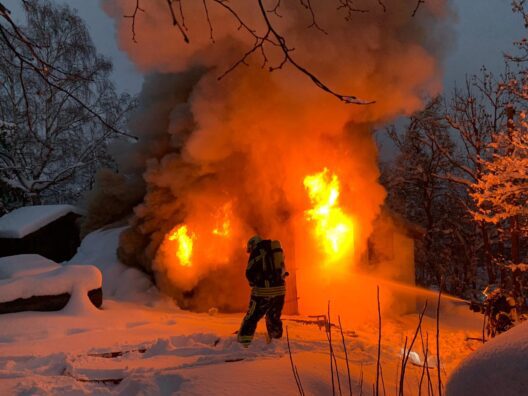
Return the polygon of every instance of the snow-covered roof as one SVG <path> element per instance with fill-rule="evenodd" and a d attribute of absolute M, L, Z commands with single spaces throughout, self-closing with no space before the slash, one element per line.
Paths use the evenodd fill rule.
<path fill-rule="evenodd" d="M 51 260 L 37 254 L 23 254 L 19 255 L 9 256 L 0 258 L 0 280 L 3 279 L 34 275 L 60 268 L 60 265 Z"/>
<path fill-rule="evenodd" d="M 71 205 L 39 205 L 35 206 L 28 206 L 16 209 L 5 215 L 0 218 L 0 238 L 22 238 L 71 212 L 79 214 L 83 214 L 81 210 Z"/>

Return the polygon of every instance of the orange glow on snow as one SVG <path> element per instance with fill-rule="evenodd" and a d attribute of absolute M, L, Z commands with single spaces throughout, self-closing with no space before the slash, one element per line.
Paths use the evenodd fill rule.
<path fill-rule="evenodd" d="M 325 168 L 322 172 L 304 177 L 304 186 L 308 193 L 313 208 L 305 211 L 305 217 L 316 225 L 314 231 L 316 237 L 320 243 L 329 261 L 336 261 L 352 251 L 354 246 L 354 228 L 352 219 L 339 207 L 340 185 L 338 177 L 334 174 L 330 175 L 329 169 Z"/>
<path fill-rule="evenodd" d="M 180 265 L 185 266 L 191 266 L 191 260 L 193 249 L 193 241 L 195 238 L 195 234 L 189 234 L 188 229 L 186 225 L 182 225 L 172 232 L 168 237 L 169 241 L 176 241 L 178 246 L 177 245 L 176 256 L 178 257 Z"/>

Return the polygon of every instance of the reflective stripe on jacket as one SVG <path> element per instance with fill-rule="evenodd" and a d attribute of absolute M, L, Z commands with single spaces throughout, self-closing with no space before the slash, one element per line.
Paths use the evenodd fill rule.
<path fill-rule="evenodd" d="M 285 295 L 286 291 L 286 289 L 284 285 L 283 286 L 269 287 L 256 287 L 256 286 L 252 288 L 252 295 L 258 297 L 273 297 L 283 295 Z"/>

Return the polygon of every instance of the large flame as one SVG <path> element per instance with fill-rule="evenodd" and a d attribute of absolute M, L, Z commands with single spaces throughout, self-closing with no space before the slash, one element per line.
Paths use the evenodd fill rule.
<path fill-rule="evenodd" d="M 177 244 L 176 249 L 176 256 L 178 257 L 180 265 L 185 266 L 191 266 L 191 260 L 193 249 L 193 241 L 195 238 L 195 234 L 189 233 L 187 225 L 183 225 L 178 227 L 169 234 L 168 240 L 173 241 Z"/>
<path fill-rule="evenodd" d="M 244 269 L 244 243 L 240 242 L 247 233 L 237 216 L 233 214 L 234 202 L 223 199 L 209 201 L 210 191 L 202 190 L 203 199 L 196 198 L 194 202 L 199 209 L 191 211 L 192 215 L 172 228 L 164 235 L 159 248 L 157 257 L 158 263 L 162 263 L 168 281 L 182 291 L 189 292 L 209 273 L 216 270 L 222 271 L 222 276 L 228 276 L 226 266 L 233 261 L 235 256 L 233 246 L 237 246 L 242 259 L 235 262 L 241 264 Z"/>
<path fill-rule="evenodd" d="M 340 185 L 339 180 L 336 174 L 330 175 L 329 169 L 325 168 L 322 172 L 304 177 L 304 185 L 314 208 L 305 211 L 305 215 L 307 219 L 315 223 L 315 234 L 318 240 L 321 244 L 327 257 L 330 262 L 338 260 L 348 253 L 353 252 L 354 240 L 354 228 L 352 219 L 339 207 Z"/>

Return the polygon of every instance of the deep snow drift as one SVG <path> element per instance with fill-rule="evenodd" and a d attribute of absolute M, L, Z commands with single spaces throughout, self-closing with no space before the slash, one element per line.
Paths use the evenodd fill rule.
<path fill-rule="evenodd" d="M 0 279 L 15 278 L 25 276 L 34 275 L 60 268 L 59 264 L 55 263 L 55 262 L 37 254 L 20 254 L 22 255 L 10 256 L 0 258 Z"/>
<path fill-rule="evenodd" d="M 180 310 L 166 297 L 162 296 L 143 273 L 118 262 L 115 251 L 121 229 L 109 229 L 95 232 L 87 236 L 70 264 L 79 265 L 96 265 L 103 274 L 104 301 L 102 310 L 85 310 L 71 302 L 63 311 L 51 313 L 27 312 L 0 316 L 0 394 L 63 395 L 96 394 L 104 395 L 167 394 L 196 395 L 261 395 L 265 394 L 296 395 L 297 389 L 291 371 L 286 339 L 267 345 L 264 339 L 264 324 L 260 322 L 254 342 L 246 350 L 236 343 L 234 333 L 238 328 L 243 314 L 198 314 Z M 328 345 L 325 333 L 310 317 L 283 317 L 289 333 L 293 355 L 306 395 L 331 395 Z M 375 381 L 378 331 L 376 322 L 357 322 L 346 326 L 344 333 L 350 365 L 353 392 L 359 395 L 363 376 L 363 394 L 370 394 Z M 453 307 L 441 318 L 441 354 L 443 383 L 458 362 L 481 344 L 466 338 L 479 336 L 481 327 L 480 317 Z M 417 314 L 391 319 L 387 312 L 382 325 L 382 347 L 383 381 L 387 394 L 395 394 L 402 349 L 406 337 L 412 337 L 417 323 Z M 418 338 L 407 372 L 406 394 L 415 394 L 422 368 L 413 364 L 424 358 L 421 343 Z M 332 334 L 340 375 L 340 384 L 346 395 L 348 388 L 345 359 L 339 329 L 335 327 Z M 434 351 L 435 319 L 424 317 L 423 340 L 428 338 L 430 351 Z M 433 367 L 430 372 L 434 380 L 435 371 Z M 437 358 L 431 352 L 430 360 Z"/>
<path fill-rule="evenodd" d="M 101 273 L 95 266 L 90 266 L 69 265 L 67 266 L 62 266 L 35 274 L 5 279 L 0 279 L 0 303 L 15 300 L 21 298 L 29 298 L 33 296 L 45 296 L 58 295 L 64 293 L 68 293 L 73 296 L 77 290 L 82 293 L 100 288 L 102 282 Z"/>
<path fill-rule="evenodd" d="M 505 396 L 524 395 L 528 394 L 528 323 L 524 323 L 500 335 L 486 343 L 483 347 L 465 359 L 453 373 L 447 385 L 447 395 L 452 396 L 481 395 L 494 396 Z"/>

